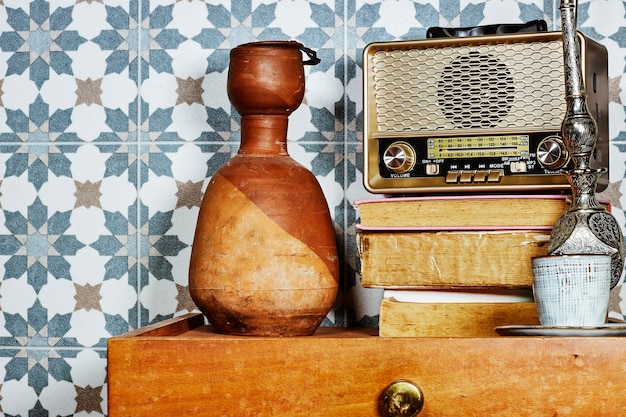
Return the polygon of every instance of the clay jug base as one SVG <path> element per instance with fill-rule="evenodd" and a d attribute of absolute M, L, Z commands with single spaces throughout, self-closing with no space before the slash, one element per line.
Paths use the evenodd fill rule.
<path fill-rule="evenodd" d="M 278 316 L 270 318 L 265 317 L 229 317 L 209 318 L 210 323 L 218 333 L 229 335 L 267 337 L 283 337 L 306 336 L 312 335 L 317 329 L 325 316 Z"/>

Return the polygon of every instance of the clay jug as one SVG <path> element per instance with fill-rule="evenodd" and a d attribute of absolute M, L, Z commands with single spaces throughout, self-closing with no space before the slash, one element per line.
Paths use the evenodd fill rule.
<path fill-rule="evenodd" d="M 258 336 L 295 336 L 313 334 L 334 304 L 337 292 L 339 268 L 334 228 L 326 200 L 319 184 L 313 174 L 289 156 L 287 146 L 288 117 L 302 102 L 305 89 L 304 64 L 318 63 L 314 53 L 297 42 L 269 41 L 240 45 L 231 51 L 227 87 L 229 99 L 241 116 L 241 143 L 237 154 L 217 171 L 211 179 L 201 205 L 192 250 L 189 277 L 189 289 L 193 300 L 219 333 Z M 303 62 L 303 50 L 311 59 Z"/>

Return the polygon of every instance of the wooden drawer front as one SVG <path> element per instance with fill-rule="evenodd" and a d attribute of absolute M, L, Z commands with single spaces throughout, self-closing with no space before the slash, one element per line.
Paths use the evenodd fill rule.
<path fill-rule="evenodd" d="M 626 348 L 626 341 L 619 338 L 378 338 L 371 330 L 337 329 L 321 329 L 315 336 L 294 338 L 250 338 L 215 335 L 205 325 L 174 336 L 133 336 L 112 338 L 109 342 L 108 362 L 109 380 L 109 413 L 110 417 L 175 416 L 385 416 L 379 399 L 386 386 L 398 379 L 408 379 L 419 385 L 424 393 L 425 405 L 419 416 L 599 416 L 619 416 L 626 408 L 626 366 L 620 356 Z"/>

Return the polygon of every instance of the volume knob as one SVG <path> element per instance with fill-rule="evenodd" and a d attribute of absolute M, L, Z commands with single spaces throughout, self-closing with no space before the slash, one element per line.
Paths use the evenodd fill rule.
<path fill-rule="evenodd" d="M 557 169 L 563 167 L 568 162 L 569 156 L 565 145 L 559 136 L 548 136 L 539 143 L 537 149 L 537 158 L 542 166 L 549 169 Z"/>
<path fill-rule="evenodd" d="M 387 147 L 383 155 L 383 160 L 384 164 L 390 171 L 401 174 L 412 170 L 415 165 L 416 157 L 416 153 L 413 147 L 409 144 L 403 141 L 399 141 L 393 143 Z"/>

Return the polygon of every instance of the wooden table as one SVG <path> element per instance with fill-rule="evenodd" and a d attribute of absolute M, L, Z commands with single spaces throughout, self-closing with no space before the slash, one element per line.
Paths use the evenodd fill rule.
<path fill-rule="evenodd" d="M 385 388 L 397 380 L 408 380 L 421 388 L 426 403 L 418 416 L 484 416 L 626 416 L 626 338 L 608 337 L 380 338 L 375 329 L 320 328 L 314 336 L 290 338 L 227 336 L 217 334 L 204 324 L 202 315 L 190 314 L 110 339 L 108 345 L 109 416 L 155 417 L 162 416 L 322 416 L 386 416 L 381 400 Z"/>

